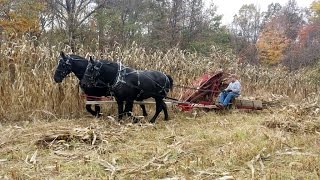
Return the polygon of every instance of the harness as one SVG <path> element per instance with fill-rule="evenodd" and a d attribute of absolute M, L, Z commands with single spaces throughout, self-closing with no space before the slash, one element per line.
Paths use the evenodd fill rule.
<path fill-rule="evenodd" d="M 117 75 L 115 79 L 116 79 L 114 83 L 112 84 L 114 85 L 111 85 L 112 90 L 116 90 L 116 88 L 120 88 L 122 84 L 126 84 L 125 77 L 127 75 L 131 73 L 126 73 L 127 67 L 123 66 L 121 62 L 118 62 L 118 68 Z"/>
<path fill-rule="evenodd" d="M 159 95 L 159 93 L 164 93 L 164 97 L 166 96 L 170 89 L 166 87 L 170 81 L 168 77 L 163 73 L 161 72 L 164 76 L 165 78 L 165 82 L 163 86 L 162 86 L 157 82 L 145 73 L 140 73 L 144 71 L 135 70 L 131 72 L 127 72 L 128 67 L 124 66 L 121 62 L 117 62 L 118 66 L 118 69 L 116 77 L 113 83 L 112 84 L 103 82 L 103 81 L 98 78 L 95 82 L 96 86 L 101 83 L 104 87 L 108 87 L 109 90 L 112 96 L 114 92 L 121 88 L 123 84 L 125 84 L 130 87 L 133 88 L 140 90 L 136 98 L 140 98 L 143 93 L 147 93 L 155 95 Z M 160 90 L 156 93 L 150 92 L 146 92 L 140 87 L 141 83 L 141 75 L 145 76 L 146 77 L 156 84 L 156 86 L 160 88 Z M 137 75 L 137 86 L 127 82 L 126 80 L 126 76 L 127 76 L 134 73 L 138 74 Z M 102 61 L 98 61 L 98 63 L 94 66 L 94 70 L 95 70 L 94 76 L 97 77 L 100 75 L 100 71 L 103 65 Z"/>

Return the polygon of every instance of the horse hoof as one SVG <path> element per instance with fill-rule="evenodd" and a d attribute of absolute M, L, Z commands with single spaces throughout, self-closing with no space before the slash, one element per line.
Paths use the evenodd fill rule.
<path fill-rule="evenodd" d="M 132 117 L 133 124 L 135 124 L 139 122 L 140 120 L 140 119 L 136 117 Z"/>
<path fill-rule="evenodd" d="M 155 120 L 150 120 L 149 122 L 153 124 L 155 123 Z"/>
<path fill-rule="evenodd" d="M 95 115 L 95 117 L 99 118 L 104 114 L 101 113 L 97 113 L 99 114 Z"/>
<path fill-rule="evenodd" d="M 119 125 L 120 124 L 124 124 L 125 123 L 124 120 L 120 119 L 122 120 L 118 120 Z"/>

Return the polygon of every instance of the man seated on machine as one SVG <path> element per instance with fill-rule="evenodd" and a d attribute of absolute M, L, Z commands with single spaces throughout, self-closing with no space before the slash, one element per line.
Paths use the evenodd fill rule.
<path fill-rule="evenodd" d="M 223 90 L 219 95 L 219 102 L 217 106 L 221 108 L 223 108 L 227 107 L 232 99 L 239 96 L 241 91 L 241 85 L 239 81 L 236 79 L 238 79 L 236 74 L 232 74 L 229 76 L 231 81 L 226 89 Z"/>

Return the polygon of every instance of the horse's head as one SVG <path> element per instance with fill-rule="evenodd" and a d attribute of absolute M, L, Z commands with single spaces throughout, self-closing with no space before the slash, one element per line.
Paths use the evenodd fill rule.
<path fill-rule="evenodd" d="M 100 70 L 102 66 L 102 63 L 98 61 L 94 61 L 92 57 L 90 55 L 90 59 L 85 72 L 84 76 L 81 81 L 81 85 L 89 87 L 96 86 L 97 84 L 97 80 L 100 74 Z"/>
<path fill-rule="evenodd" d="M 70 59 L 71 61 L 71 57 L 66 56 L 63 51 L 62 53 L 61 51 L 60 56 L 60 57 L 58 65 L 54 75 L 54 78 L 55 82 L 59 83 L 62 82 L 63 79 L 70 73 L 71 73 L 72 69 Z"/>

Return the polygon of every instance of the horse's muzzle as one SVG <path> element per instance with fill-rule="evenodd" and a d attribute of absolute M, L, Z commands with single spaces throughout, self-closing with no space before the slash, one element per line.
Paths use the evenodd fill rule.
<path fill-rule="evenodd" d="M 90 80 L 86 80 L 82 79 L 80 82 L 80 85 L 83 87 L 89 87 L 87 88 L 95 87 L 96 86 L 95 82 L 94 82 L 89 79 Z"/>
<path fill-rule="evenodd" d="M 56 76 L 53 78 L 56 83 L 61 83 L 62 82 L 62 78 L 56 77 Z"/>
<path fill-rule="evenodd" d="M 82 81 L 80 82 L 80 86 L 85 87 L 91 87 L 90 84 Z"/>

